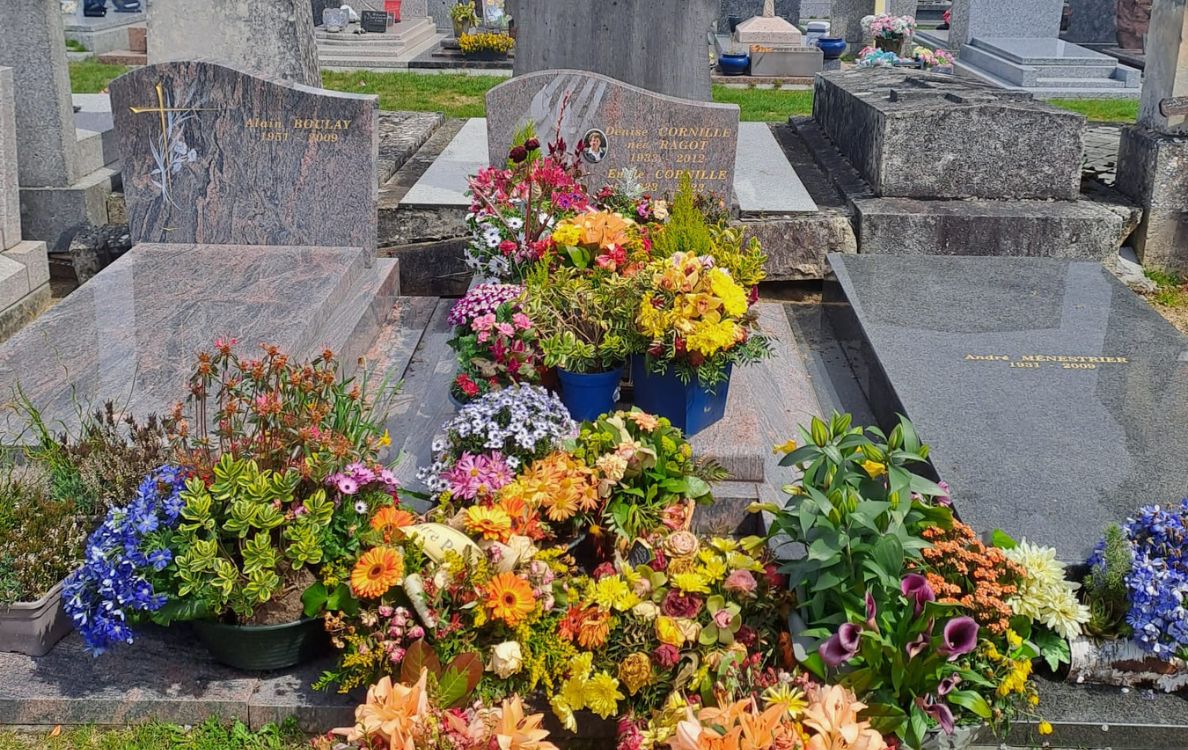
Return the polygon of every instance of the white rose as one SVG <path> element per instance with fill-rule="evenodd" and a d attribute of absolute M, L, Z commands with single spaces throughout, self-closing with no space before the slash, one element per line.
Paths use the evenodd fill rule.
<path fill-rule="evenodd" d="M 645 601 L 635 605 L 632 609 L 632 613 L 636 616 L 645 621 L 652 621 L 659 615 L 660 611 L 657 605 L 649 601 Z"/>
<path fill-rule="evenodd" d="M 506 679 L 520 671 L 523 665 L 522 649 L 519 643 L 515 641 L 507 641 L 492 647 L 490 658 L 486 668 L 496 674 L 502 679 Z"/>

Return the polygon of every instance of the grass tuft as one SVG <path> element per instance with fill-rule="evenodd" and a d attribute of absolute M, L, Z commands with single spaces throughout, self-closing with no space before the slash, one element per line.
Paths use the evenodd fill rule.
<path fill-rule="evenodd" d="M 73 62 L 69 63 L 72 93 L 102 93 L 111 81 L 128 71 L 126 66 L 100 63 L 92 60 Z"/>
<path fill-rule="evenodd" d="M 1083 114 L 1092 122 L 1123 123 L 1133 123 L 1138 119 L 1139 101 L 1135 99 L 1053 99 L 1048 102 L 1057 107 Z"/>
<path fill-rule="evenodd" d="M 132 727 L 105 728 L 85 727 L 62 731 L 56 735 L 52 732 L 28 733 L 0 732 L 0 750 L 300 750 L 308 747 L 308 738 L 298 729 L 295 721 L 290 720 L 279 726 L 271 724 L 254 733 L 243 722 L 223 723 L 216 719 L 209 719 L 204 723 L 190 728 L 156 722 Z"/>

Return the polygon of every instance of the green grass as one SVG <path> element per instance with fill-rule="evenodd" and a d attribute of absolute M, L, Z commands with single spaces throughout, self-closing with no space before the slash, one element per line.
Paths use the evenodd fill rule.
<path fill-rule="evenodd" d="M 73 93 L 101 93 L 111 81 L 128 71 L 127 66 L 105 64 L 89 60 L 80 62 L 70 62 L 71 89 Z"/>
<path fill-rule="evenodd" d="M 1158 287 L 1157 291 L 1150 298 L 1155 304 L 1171 308 L 1188 307 L 1188 287 L 1183 278 L 1175 274 L 1156 270 L 1146 270 L 1147 277 L 1156 283 Z"/>
<path fill-rule="evenodd" d="M 766 122 L 777 121 L 786 121 L 789 116 L 811 115 L 812 111 L 813 92 L 809 90 L 753 89 L 737 89 L 716 85 L 713 89 L 713 100 L 720 103 L 733 103 L 739 105 L 741 112 L 741 120 Z"/>
<path fill-rule="evenodd" d="M 445 74 L 439 75 L 396 72 L 390 73 L 355 71 L 325 71 L 323 75 L 323 85 L 327 88 L 347 92 L 379 95 L 381 110 L 440 111 L 448 117 L 462 118 L 481 117 L 485 115 L 484 97 L 487 90 L 508 79 L 495 76 L 472 76 L 461 74 Z"/>
<path fill-rule="evenodd" d="M 84 52 L 88 50 L 82 43 L 74 39 L 66 39 L 65 44 L 67 50 L 77 52 Z"/>
<path fill-rule="evenodd" d="M 0 732 L 0 750 L 300 750 L 308 747 L 308 738 L 296 728 L 295 723 L 289 721 L 282 727 L 271 725 L 253 733 L 243 723 L 224 724 L 213 719 L 187 730 L 177 725 L 154 723 L 124 728 L 82 728 L 63 731 L 57 737 L 45 732 L 35 734 Z"/>
<path fill-rule="evenodd" d="M 1086 115 L 1091 122 L 1132 123 L 1137 120 L 1139 105 L 1138 100 L 1124 99 L 1055 99 L 1049 101 L 1052 105 Z"/>

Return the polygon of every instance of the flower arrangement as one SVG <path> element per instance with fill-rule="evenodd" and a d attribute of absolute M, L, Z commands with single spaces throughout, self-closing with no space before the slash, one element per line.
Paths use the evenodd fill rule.
<path fill-rule="evenodd" d="M 492 390 L 516 383 L 535 383 L 541 378 L 536 326 L 522 308 L 523 287 L 503 284 L 482 284 L 474 287 L 453 306 L 447 320 L 455 329 L 449 344 L 457 353 L 459 371 L 451 385 L 451 396 L 463 404 Z"/>
<path fill-rule="evenodd" d="M 466 55 L 477 55 L 486 53 L 500 55 L 506 55 L 514 49 L 516 40 L 507 34 L 490 32 L 478 32 L 476 33 L 464 33 L 458 39 L 460 50 Z"/>
<path fill-rule="evenodd" d="M 908 16 L 894 16 L 888 14 L 865 16 L 861 22 L 865 36 L 869 36 L 878 39 L 899 40 L 913 35 L 916 30 L 916 21 L 914 17 Z"/>
<path fill-rule="evenodd" d="M 452 22 L 456 24 L 468 24 L 473 25 L 479 22 L 473 2 L 459 2 L 450 7 L 449 14 Z"/>
<path fill-rule="evenodd" d="M 263 345 L 264 357 L 247 361 L 234 354 L 234 341 L 218 341 L 215 353 L 201 353 L 191 384 L 192 424 L 180 404 L 167 424 L 170 461 L 146 476 L 129 504 L 114 507 L 88 542 L 84 564 L 67 579 L 64 588 L 65 607 L 92 651 L 100 652 L 119 642 L 131 642 L 134 622 L 150 619 L 161 624 L 194 619 L 223 619 L 240 623 L 288 623 L 342 597 L 336 577 L 358 552 L 357 531 L 373 513 L 395 502 L 395 476 L 374 464 L 374 455 L 390 440 L 381 431 L 376 410 L 383 404 L 367 395 L 366 384 L 341 379 L 330 351 L 305 364 L 295 364 L 275 347 Z"/>
<path fill-rule="evenodd" d="M 895 67 L 903 62 L 895 52 L 888 50 L 883 50 L 872 47 L 864 47 L 858 54 L 856 62 L 857 67 L 862 68 Z"/>
<path fill-rule="evenodd" d="M 818 639 L 818 650 L 802 664 L 820 679 L 830 678 L 857 691 L 876 730 L 918 748 L 930 729 L 952 734 L 962 724 L 988 723 L 996 728 L 1033 711 L 1039 700 L 1030 679 L 1033 659 L 1044 658 L 1053 669 L 1070 659 L 1067 639 L 1077 636 L 1089 613 L 1078 605 L 1053 550 L 1015 541 L 996 531 L 989 546 L 952 516 L 947 487 L 927 480 L 910 470 L 926 460 L 929 452 L 905 419 L 889 433 L 853 427 L 849 415 L 834 414 L 828 422 L 816 419 L 802 433 L 803 448 L 792 442 L 782 447 L 784 463 L 803 472 L 785 509 L 775 508 L 774 533 L 783 533 L 808 548 L 808 555 L 781 568 L 795 581 L 816 581 L 814 586 L 798 588 L 798 616 L 806 626 L 801 637 Z"/>
<path fill-rule="evenodd" d="M 548 255 L 553 246 L 549 235 L 559 219 L 589 209 L 593 203 L 580 182 L 580 160 L 566 156 L 564 141 L 550 144 L 548 156 L 540 154 L 541 145 L 529 129 L 517 135 L 516 144 L 510 151 L 506 168 L 492 167 L 481 170 L 469 180 L 471 204 L 466 220 L 472 239 L 465 253 L 466 265 L 490 279 L 519 280 L 526 270 Z"/>
<path fill-rule="evenodd" d="M 527 291 L 526 310 L 537 325 L 544 365 L 575 373 L 599 373 L 611 371 L 621 366 L 632 350 L 633 330 L 632 314 L 637 299 L 632 279 L 618 274 L 591 275 L 573 267 L 560 267 L 551 270 L 542 265 L 530 273 L 525 280 Z"/>
<path fill-rule="evenodd" d="M 955 60 L 950 52 L 939 48 L 934 50 L 921 46 L 915 46 L 912 52 L 912 60 L 918 64 L 921 69 L 928 70 L 934 68 L 951 68 L 954 64 Z"/>
<path fill-rule="evenodd" d="M 443 426 L 444 436 L 433 440 L 433 463 L 418 470 L 418 476 L 440 500 L 441 493 L 457 493 L 472 470 L 488 480 L 483 493 L 499 490 L 502 477 L 510 481 L 510 474 L 536 459 L 543 458 L 564 442 L 576 436 L 578 428 L 557 396 L 537 386 L 517 384 L 485 395 L 461 408 L 456 416 Z M 464 458 L 467 462 L 460 473 L 457 466 Z"/>
<path fill-rule="evenodd" d="M 1188 658 L 1188 511 L 1188 499 L 1177 505 L 1144 507 L 1121 527 L 1109 530 L 1090 560 L 1091 574 L 1087 582 L 1086 598 L 1092 611 L 1094 628 L 1099 634 L 1130 635 L 1143 650 L 1167 661 Z"/>

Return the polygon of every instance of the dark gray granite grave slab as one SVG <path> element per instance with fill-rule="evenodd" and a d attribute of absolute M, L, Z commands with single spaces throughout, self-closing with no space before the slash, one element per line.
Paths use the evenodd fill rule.
<path fill-rule="evenodd" d="M 366 348 L 375 334 L 377 310 L 398 293 L 394 276 L 399 275 L 395 261 L 385 260 L 369 269 L 367 252 L 359 248 L 303 248 L 142 244 L 132 249 L 0 347 L 0 400 L 9 401 L 17 384 L 52 425 L 75 426 L 80 408 L 86 414 L 109 398 L 139 416 L 162 412 L 186 395 L 189 372 L 199 349 L 209 349 L 216 337 L 237 337 L 246 352 L 261 342 L 273 343 L 295 356 L 310 356 L 328 346 L 336 351 Z M 0 439 L 9 442 L 19 434 L 20 424 L 11 413 L 0 424 Z"/>
<path fill-rule="evenodd" d="M 728 197 L 731 193 L 738 145 L 739 111 L 737 105 L 715 104 L 660 95 L 599 74 L 573 70 L 556 70 L 518 76 L 490 90 L 486 96 L 488 152 L 493 163 L 501 163 L 506 157 L 516 130 L 531 122 L 542 144 L 551 143 L 559 133 L 571 149 L 584 140 L 588 145 L 596 134 L 603 147 L 591 150 L 583 165 L 593 185 L 617 180 L 625 169 L 638 169 L 640 183 L 651 193 L 675 191 L 682 174 L 688 173 L 696 190 Z"/>
<path fill-rule="evenodd" d="M 1177 448 L 1188 436 L 1188 340 L 1098 263 L 1057 259 L 864 256 L 829 256 L 837 279 L 826 287 L 826 308 L 873 410 L 884 425 L 902 412 L 914 421 L 922 439 L 932 446 L 931 460 L 937 474 L 952 485 L 955 505 L 963 519 L 981 532 L 1001 528 L 1015 536 L 1056 547 L 1062 561 L 1078 565 L 1085 560 L 1107 524 L 1122 521 L 1141 505 L 1177 501 L 1185 495 L 1188 455 Z"/>
<path fill-rule="evenodd" d="M 816 78 L 813 117 L 820 127 L 880 197 L 935 198 L 1045 199 L 1076 200 L 1080 189 L 1084 116 L 1057 109 L 1026 94 L 1007 92 L 957 77 L 896 69 L 825 72 Z"/>
<path fill-rule="evenodd" d="M 124 185 L 133 242 L 360 247 L 374 253 L 378 187 L 377 164 L 377 99 L 373 96 L 340 93 L 256 77 L 211 62 L 175 62 L 145 67 L 122 76 L 109 86 L 123 164 Z"/>

